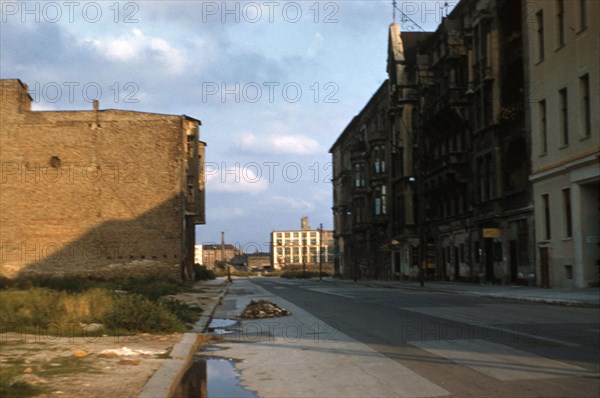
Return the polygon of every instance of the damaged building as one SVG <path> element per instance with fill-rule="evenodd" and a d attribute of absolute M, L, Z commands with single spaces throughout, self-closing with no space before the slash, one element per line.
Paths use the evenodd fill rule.
<path fill-rule="evenodd" d="M 0 277 L 12 278 L 34 275 L 63 276 L 82 276 L 102 278 L 160 275 L 174 277 L 189 275 L 193 263 L 196 225 L 204 223 L 204 161 L 205 143 L 200 140 L 200 121 L 193 117 L 108 109 L 101 110 L 96 100 L 92 110 L 78 111 L 32 111 L 27 86 L 17 79 L 1 80 L 0 156 L 2 167 L 0 198 Z"/>

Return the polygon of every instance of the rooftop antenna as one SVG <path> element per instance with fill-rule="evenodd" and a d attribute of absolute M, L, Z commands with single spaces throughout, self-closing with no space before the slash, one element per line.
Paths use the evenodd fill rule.
<path fill-rule="evenodd" d="M 440 7 L 443 11 L 442 10 L 443 14 L 444 17 L 448 17 L 449 13 L 448 11 L 449 7 L 449 3 L 447 1 Z"/>
<path fill-rule="evenodd" d="M 392 5 L 393 5 L 394 15 L 394 22 L 395 20 L 396 10 L 400 12 L 401 16 L 401 21 L 404 23 L 409 22 L 413 25 L 408 25 L 402 28 L 404 28 L 408 31 L 415 31 L 419 30 L 424 32 L 424 29 L 412 19 L 401 10 L 397 5 L 397 1 L 393 0 Z"/>
<path fill-rule="evenodd" d="M 396 12 L 397 4 L 396 0 L 394 0 L 392 1 L 393 9 L 393 22 L 396 22 Z"/>

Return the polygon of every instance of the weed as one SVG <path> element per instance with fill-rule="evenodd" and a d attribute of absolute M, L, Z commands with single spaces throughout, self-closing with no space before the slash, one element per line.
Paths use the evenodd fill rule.
<path fill-rule="evenodd" d="M 135 294 L 116 297 L 111 310 L 104 318 L 104 324 L 110 329 L 116 330 L 122 328 L 129 331 L 154 333 L 165 332 L 184 332 L 186 328 L 182 321 L 173 314 L 164 303 L 158 302 L 154 302 L 140 295 Z"/>

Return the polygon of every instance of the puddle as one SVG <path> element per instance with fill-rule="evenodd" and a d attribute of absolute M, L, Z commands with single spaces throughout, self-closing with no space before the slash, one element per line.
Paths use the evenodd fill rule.
<path fill-rule="evenodd" d="M 207 330 L 208 334 L 217 335 L 232 334 L 238 332 L 235 329 L 239 324 L 237 320 L 227 319 L 221 319 L 217 318 L 212 320 L 210 324 L 208 325 Z"/>
<path fill-rule="evenodd" d="M 238 398 L 259 398 L 255 393 L 246 389 L 239 385 L 239 373 L 235 371 L 233 362 L 229 360 L 223 359 L 196 357 L 194 361 L 184 376 L 178 390 L 174 395 L 179 397 L 200 398 L 234 397 Z"/>
<path fill-rule="evenodd" d="M 207 398 L 220 397 L 234 397 L 255 398 L 259 397 L 255 393 L 248 390 L 239 385 L 239 373 L 235 371 L 234 364 L 230 361 L 223 359 L 206 359 L 207 377 Z"/>
<path fill-rule="evenodd" d="M 205 348 L 204 348 L 200 351 L 205 352 L 213 352 L 225 350 L 226 349 L 222 347 L 210 346 Z"/>

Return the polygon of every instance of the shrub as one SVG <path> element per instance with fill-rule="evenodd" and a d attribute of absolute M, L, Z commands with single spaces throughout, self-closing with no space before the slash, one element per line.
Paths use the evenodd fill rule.
<path fill-rule="evenodd" d="M 153 301 L 158 300 L 161 296 L 173 295 L 181 292 L 185 289 L 183 283 L 167 280 L 159 280 L 151 278 L 147 279 L 129 279 L 119 284 L 119 288 L 128 292 L 141 295 Z"/>
<path fill-rule="evenodd" d="M 109 329 L 116 330 L 123 329 L 134 332 L 146 332 L 150 333 L 167 332 L 182 332 L 186 330 L 185 326 L 168 308 L 163 302 L 154 302 L 138 294 L 124 295 L 115 298 L 112 308 L 104 318 L 104 323 Z"/>
<path fill-rule="evenodd" d="M 0 320 L 5 328 L 12 324 L 22 326 L 39 325 L 44 325 L 53 322 L 60 322 L 65 309 L 61 306 L 60 293 L 49 289 L 41 288 L 33 288 L 29 290 L 12 290 L 0 292 Z"/>
<path fill-rule="evenodd" d="M 212 280 L 216 278 L 215 273 L 211 270 L 207 269 L 207 267 L 202 265 L 196 264 L 194 264 L 193 267 L 194 274 L 194 278 L 196 281 L 205 280 Z"/>
<path fill-rule="evenodd" d="M 159 301 L 164 304 L 166 308 L 180 320 L 186 324 L 191 323 L 195 323 L 199 318 L 203 311 L 202 309 L 194 306 L 192 306 L 174 299 L 163 298 Z"/>
<path fill-rule="evenodd" d="M 44 392 L 42 388 L 17 379 L 22 373 L 22 368 L 18 367 L 4 365 L 0 367 L 0 397 L 7 398 L 21 398 L 34 396 Z"/>

